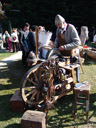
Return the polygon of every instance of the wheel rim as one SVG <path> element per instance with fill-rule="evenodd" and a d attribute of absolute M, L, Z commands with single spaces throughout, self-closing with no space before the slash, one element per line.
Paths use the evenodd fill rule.
<path fill-rule="evenodd" d="M 48 86 L 48 77 L 49 73 L 47 68 L 47 70 L 44 69 L 44 66 L 39 66 L 41 67 L 37 67 L 32 69 L 27 73 L 25 75 L 23 79 L 21 90 L 22 97 L 25 103 L 32 105 L 40 104 L 40 103 L 44 102 L 44 95 L 45 95 L 43 91 L 42 91 L 44 86 Z"/>

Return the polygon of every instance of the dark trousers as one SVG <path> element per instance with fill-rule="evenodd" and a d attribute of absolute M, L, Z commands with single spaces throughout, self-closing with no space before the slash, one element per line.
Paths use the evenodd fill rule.
<path fill-rule="evenodd" d="M 27 59 L 29 52 L 25 52 L 23 48 L 22 53 L 22 61 L 23 65 L 27 66 Z"/>
<path fill-rule="evenodd" d="M 79 83 L 79 67 L 78 67 L 75 69 L 76 73 L 76 82 Z"/>
<path fill-rule="evenodd" d="M 13 52 L 17 52 L 17 42 L 12 42 L 13 48 Z"/>
<path fill-rule="evenodd" d="M 8 47 L 8 42 L 4 42 L 4 46 L 6 49 L 7 51 Z"/>

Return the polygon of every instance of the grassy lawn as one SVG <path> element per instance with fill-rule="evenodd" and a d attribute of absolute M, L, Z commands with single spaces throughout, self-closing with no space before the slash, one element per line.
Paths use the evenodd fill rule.
<path fill-rule="evenodd" d="M 74 122 L 73 117 L 73 111 L 74 99 L 73 92 L 72 92 L 68 95 L 67 95 L 62 98 L 55 104 L 55 108 L 49 111 L 48 114 L 48 128 L 70 128 L 68 127 L 73 128 L 96 128 L 96 110 L 95 112 L 96 106 L 96 81 L 95 83 L 96 77 L 96 65 L 92 64 L 84 64 L 83 69 L 84 67 L 84 73 L 83 75 L 81 69 L 80 72 L 80 82 L 87 81 L 93 86 L 91 86 L 90 97 L 90 105 L 89 120 L 89 124 L 85 124 L 85 118 L 86 120 L 84 113 L 85 115 L 85 109 L 81 108 L 83 107 L 78 107 L 77 116 L 76 120 Z"/>
<path fill-rule="evenodd" d="M 11 52 L 10 52 L 7 50 L 0 50 L 0 60 L 2 60 L 2 59 L 10 56 L 11 55 L 16 54 Z"/>
<path fill-rule="evenodd" d="M 10 100 L 15 91 L 15 90 L 20 89 L 20 82 L 24 74 L 27 70 L 22 66 L 22 62 L 20 61 L 12 63 L 12 66 L 11 64 L 6 66 L 5 64 L 4 66 L 1 70 L 0 68 L 1 72 L 0 70 L 0 116 L 1 114 L 0 119 L 0 128 L 21 128 L 20 124 L 21 122 L 21 118 L 23 113 L 13 113 L 10 108 Z"/>
<path fill-rule="evenodd" d="M 96 128 L 96 81 L 96 66 L 95 64 L 91 64 L 85 63 L 83 67 L 84 69 L 84 75 L 81 70 L 80 68 L 80 82 L 87 81 L 93 86 L 91 86 L 90 97 L 90 106 L 89 119 L 89 123 L 87 124 L 85 124 L 85 111 L 83 108 L 79 107 L 78 106 L 78 111 L 76 120 L 74 122 L 73 117 L 73 111 L 74 99 L 73 92 L 70 93 L 59 100 L 58 101 L 54 106 L 54 108 L 48 111 L 48 115 L 47 126 L 49 128 L 87 128 Z M 0 68 L 0 128 L 21 128 L 21 118 L 23 114 L 22 112 L 20 113 L 12 112 L 10 108 L 10 100 L 15 91 L 16 90 L 20 89 L 20 82 L 24 74 L 28 69 L 26 69 L 22 66 L 22 62 L 20 61 L 16 62 L 15 62 L 9 65 L 4 65 L 4 67 L 2 68 Z M 0 61 L 2 56 L 5 54 L 3 52 L 2 55 L 0 53 Z"/>

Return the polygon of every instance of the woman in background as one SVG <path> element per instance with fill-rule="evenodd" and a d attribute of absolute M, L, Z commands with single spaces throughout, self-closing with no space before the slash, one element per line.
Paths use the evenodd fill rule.
<path fill-rule="evenodd" d="M 88 35 L 89 31 L 88 33 L 88 27 L 86 26 L 82 26 L 81 28 L 80 41 L 81 39 L 81 44 L 83 47 L 88 39 Z"/>
<path fill-rule="evenodd" d="M 8 37 L 8 44 L 9 52 L 12 52 L 12 46 L 11 39 L 12 38 Z"/>
<path fill-rule="evenodd" d="M 9 31 L 5 31 L 5 32 L 3 36 L 4 46 L 7 50 L 8 48 L 8 39 L 10 36 L 8 32 Z"/>
<path fill-rule="evenodd" d="M 13 52 L 17 52 L 18 51 L 17 46 L 18 38 L 17 33 L 17 29 L 14 28 L 12 34 L 11 35 L 11 39 L 13 50 Z"/>

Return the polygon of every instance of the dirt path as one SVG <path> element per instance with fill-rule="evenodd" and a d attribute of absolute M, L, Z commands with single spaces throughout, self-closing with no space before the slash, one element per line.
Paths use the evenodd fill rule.
<path fill-rule="evenodd" d="M 4 58 L 4 59 L 0 61 L 0 69 L 8 67 L 7 66 L 7 65 L 15 61 L 21 60 L 22 58 L 22 52 L 20 51 L 15 54 L 10 56 L 11 57 Z"/>

